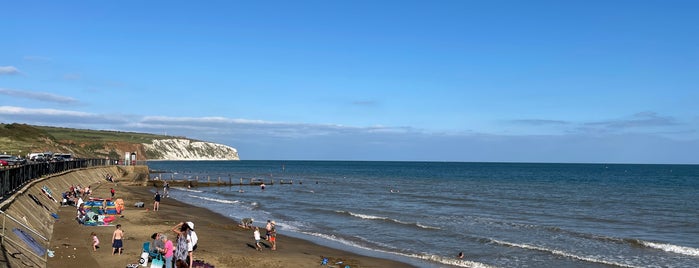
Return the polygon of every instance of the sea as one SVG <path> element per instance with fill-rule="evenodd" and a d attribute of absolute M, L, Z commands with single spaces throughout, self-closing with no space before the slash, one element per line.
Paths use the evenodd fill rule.
<path fill-rule="evenodd" d="M 371 256 L 401 261 L 420 267 L 699 267 L 699 165 L 603 164 L 505 163 L 338 161 L 243 161 L 148 161 L 152 176 L 163 179 L 238 182 L 261 178 L 267 185 L 264 190 L 257 186 L 240 186 L 171 188 L 169 197 L 213 211 L 236 220 L 251 217 L 259 227 L 268 220 L 276 221 L 280 234 L 301 238 L 323 245 Z M 464 258 L 456 258 L 463 251 Z M 284 242 L 280 240 L 280 251 Z"/>

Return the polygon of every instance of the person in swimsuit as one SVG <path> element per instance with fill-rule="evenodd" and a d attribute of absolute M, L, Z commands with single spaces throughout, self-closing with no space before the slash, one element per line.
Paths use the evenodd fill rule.
<path fill-rule="evenodd" d="M 159 192 L 156 189 L 154 200 L 154 204 L 153 211 L 158 211 L 159 209 L 159 204 L 161 200 L 161 196 Z"/>
<path fill-rule="evenodd" d="M 93 251 L 96 251 L 99 247 L 99 240 L 95 232 L 92 232 L 91 235 L 93 242 Z"/>
<path fill-rule="evenodd" d="M 113 256 L 118 250 L 119 255 L 121 255 L 123 250 L 123 240 L 122 242 L 124 232 L 121 229 L 121 225 L 117 223 L 116 228 L 116 229 L 113 234 L 112 240 L 113 250 Z"/>

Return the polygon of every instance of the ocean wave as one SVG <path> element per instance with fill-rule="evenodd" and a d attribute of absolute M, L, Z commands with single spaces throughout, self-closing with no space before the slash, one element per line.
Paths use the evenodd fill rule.
<path fill-rule="evenodd" d="M 417 222 L 411 223 L 413 222 L 407 222 L 385 217 L 370 215 L 363 214 L 346 211 L 335 211 L 336 213 L 348 215 L 359 218 L 363 219 L 372 220 L 378 220 L 392 222 L 405 225 L 409 225 L 418 227 L 424 229 L 440 230 L 442 228 L 427 225 Z"/>
<path fill-rule="evenodd" d="M 336 242 L 349 246 L 366 250 L 396 255 L 416 259 L 460 267 L 483 268 L 496 268 L 492 266 L 478 262 L 461 259 L 457 259 L 454 257 L 447 257 L 430 254 L 425 254 L 405 253 L 383 250 L 372 248 L 332 235 L 310 232 L 301 232 L 305 234 Z M 363 240 L 362 238 L 358 238 Z"/>
<path fill-rule="evenodd" d="M 406 254 L 398 253 L 396 254 L 408 257 L 415 258 L 423 260 L 435 262 L 448 265 L 460 267 L 483 268 L 494 268 L 495 266 L 488 265 L 483 263 L 461 259 L 457 259 L 453 257 L 445 257 L 436 255 L 428 254 Z"/>
<path fill-rule="evenodd" d="M 690 247 L 687 247 L 669 244 L 658 243 L 643 241 L 637 241 L 642 245 L 651 248 L 662 250 L 668 252 L 691 256 L 695 257 L 699 257 L 699 249 Z"/>
<path fill-rule="evenodd" d="M 512 243 L 493 239 L 489 239 L 490 242 L 497 244 L 506 246 L 538 251 L 550 253 L 556 255 L 563 256 L 569 258 L 587 262 L 596 263 L 613 266 L 629 268 L 640 268 L 640 266 L 635 266 L 627 264 L 610 261 L 599 259 L 593 257 L 585 256 L 581 256 L 570 253 L 560 250 L 547 248 L 533 245 Z"/>
<path fill-rule="evenodd" d="M 234 200 L 227 200 L 212 198 L 199 196 L 193 195 L 187 195 L 190 197 L 196 198 L 200 199 L 214 202 L 218 203 L 231 204 L 236 204 L 240 203 L 240 201 Z"/>
<path fill-rule="evenodd" d="M 184 191 L 200 193 L 204 191 L 198 190 L 190 189 L 182 187 L 171 187 L 171 189 L 174 189 Z"/>

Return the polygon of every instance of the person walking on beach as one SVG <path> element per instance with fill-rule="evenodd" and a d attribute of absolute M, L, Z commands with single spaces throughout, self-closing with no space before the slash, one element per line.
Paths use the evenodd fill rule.
<path fill-rule="evenodd" d="M 111 198 L 113 199 L 115 195 L 115 191 L 114 188 L 110 188 Z"/>
<path fill-rule="evenodd" d="M 95 232 L 92 232 L 91 235 L 92 239 L 93 251 L 96 251 L 99 247 L 99 240 Z"/>
<path fill-rule="evenodd" d="M 261 237 L 259 229 L 259 227 L 255 227 L 254 230 L 253 234 L 255 241 L 255 247 L 257 251 L 261 251 L 262 249 L 261 245 L 260 244 Z"/>
<path fill-rule="evenodd" d="M 164 191 L 163 194 L 167 199 L 169 196 L 169 184 L 168 182 L 164 182 L 163 190 Z"/>
<path fill-rule="evenodd" d="M 113 252 L 112 256 L 113 255 L 117 252 L 121 255 L 123 250 L 123 240 L 122 242 L 124 232 L 121 229 L 121 224 L 116 224 L 116 229 L 113 234 L 112 240 Z"/>
<path fill-rule="evenodd" d="M 159 209 L 159 205 L 161 198 L 161 197 L 160 193 L 156 190 L 154 200 L 154 204 L 153 211 L 158 211 Z"/>

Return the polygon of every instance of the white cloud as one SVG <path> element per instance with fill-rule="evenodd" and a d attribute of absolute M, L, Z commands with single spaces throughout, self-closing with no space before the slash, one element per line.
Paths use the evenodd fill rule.
<path fill-rule="evenodd" d="M 94 114 L 82 112 L 70 111 L 54 109 L 34 109 L 21 107 L 9 106 L 0 106 L 0 114 L 7 115 L 46 115 L 59 117 L 61 116 L 82 117 L 86 117 L 95 116 Z"/>
<path fill-rule="evenodd" d="M 0 75 L 16 75 L 20 73 L 18 69 L 16 67 L 12 66 L 0 66 Z"/>
<path fill-rule="evenodd" d="M 13 122 L 33 124 L 49 125 L 70 127 L 71 126 L 81 127 L 90 126 L 124 126 L 129 122 L 128 118 L 82 112 L 76 111 L 42 108 L 28 108 L 12 106 L 0 106 L 0 121 L 5 122 Z"/>
<path fill-rule="evenodd" d="M 77 111 L 52 109 L 37 109 L 9 106 L 0 106 L 0 122 L 12 122 L 65 127 L 140 132 L 181 136 L 226 144 L 237 148 L 246 159 L 313 159 L 336 160 L 348 159 L 361 160 L 455 161 L 570 162 L 686 163 L 697 163 L 699 159 L 694 152 L 699 148 L 699 139 L 681 140 L 666 138 L 656 133 L 633 133 L 593 135 L 581 132 L 556 135 L 498 135 L 473 132 L 465 133 L 435 133 L 409 127 L 396 127 L 378 126 L 358 127 L 327 124 L 314 124 L 214 117 L 193 117 L 147 116 L 115 114 L 108 115 Z M 667 118 L 651 113 L 633 115 L 630 120 L 639 120 L 651 125 L 668 125 Z M 538 120 L 521 122 L 536 125 L 540 123 L 558 123 Z"/>
<path fill-rule="evenodd" d="M 15 97 L 22 98 L 31 99 L 48 102 L 52 102 L 66 104 L 77 103 L 78 101 L 71 97 L 62 96 L 50 93 L 42 92 L 35 92 L 24 90 L 18 90 L 12 89 L 0 88 L 0 94 Z"/>

